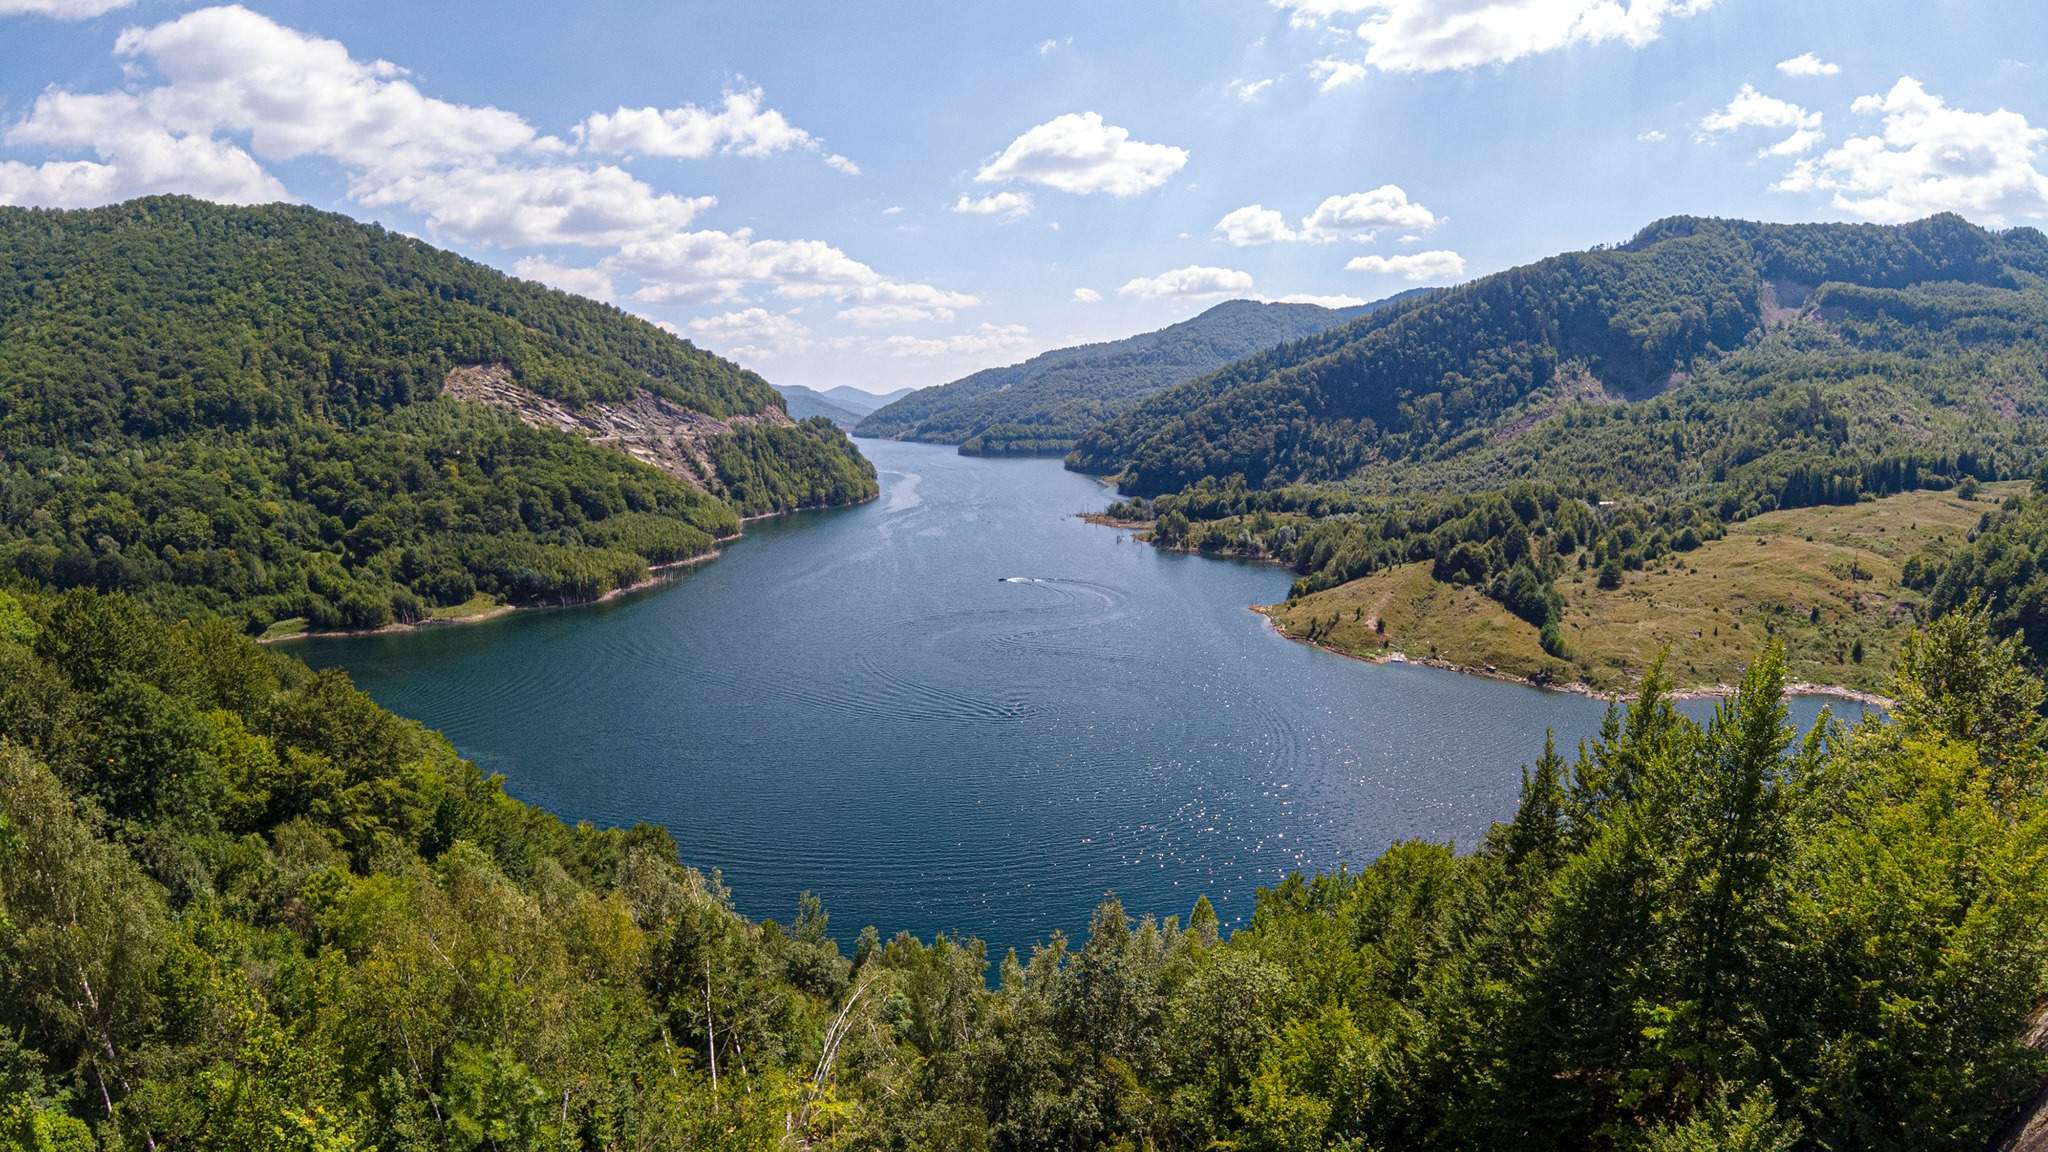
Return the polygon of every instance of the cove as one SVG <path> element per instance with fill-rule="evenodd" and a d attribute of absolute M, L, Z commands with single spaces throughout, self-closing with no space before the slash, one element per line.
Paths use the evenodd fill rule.
<path fill-rule="evenodd" d="M 1227 926 L 1249 918 L 1255 892 L 1290 872 L 1362 865 L 1406 837 L 1474 844 L 1490 822 L 1512 814 L 1523 764 L 1536 758 L 1548 727 L 1567 751 L 1599 728 L 1602 702 L 1417 666 L 1365 664 L 1279 638 L 1247 606 L 1284 598 L 1291 576 L 1275 567 L 1160 552 L 1076 516 L 1108 505 L 1109 490 L 1051 460 L 968 459 L 945 447 L 862 440 L 881 477 L 882 497 L 862 507 L 758 522 L 719 559 L 637 595 L 584 608 L 516 613 L 486 623 L 290 644 L 312 666 L 343 666 L 378 703 L 440 730 L 513 793 L 573 821 L 668 826 L 691 865 L 721 870 L 743 914 L 788 921 L 805 889 L 821 896 L 842 941 L 862 927 L 979 936 L 1000 951 L 1084 929 L 1095 902 L 1114 889 L 1132 912 L 1182 915 L 1206 891 Z M 1798 698 L 1791 712 L 1803 730 L 1824 702 Z M 1834 714 L 1852 720 L 1862 708 L 1833 702 Z"/>

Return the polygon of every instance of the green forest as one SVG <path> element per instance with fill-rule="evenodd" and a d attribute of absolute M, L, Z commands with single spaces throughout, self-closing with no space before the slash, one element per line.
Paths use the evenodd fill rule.
<path fill-rule="evenodd" d="M 1110 898 L 1085 935 L 996 959 L 974 940 L 832 932 L 826 911 L 806 897 L 785 922 L 744 920 L 717 876 L 689 869 L 661 830 L 571 827 L 506 795 L 434 734 L 378 708 L 333 670 L 316 674 L 214 620 L 166 621 L 133 597 L 81 590 L 0 594 L 0 1148 L 25 1150 L 710 1148 L 975 1149 L 1976 1150 L 2048 1074 L 2048 1057 L 2022 1043 L 2048 975 L 2048 783 L 2041 687 L 2016 642 L 1991 639 L 1988 610 L 1966 606 L 1935 621 L 1902 660 L 1891 715 L 1792 731 L 1774 648 L 1704 726 L 1674 710 L 1656 672 L 1585 748 L 1546 751 L 1525 773 L 1518 811 L 1476 845 L 1398 844 L 1361 872 L 1287 878 L 1227 940 L 1206 900 L 1179 917 L 1134 916 Z"/>
<path fill-rule="evenodd" d="M 571 405 L 628 399 L 644 390 L 712 418 L 782 411 L 782 398 L 757 376 L 608 306 L 528 283 L 383 229 L 292 205 L 232 209 L 182 198 L 152 198 L 92 211 L 0 210 L 0 566 L 43 586 L 126 591 L 171 614 L 226 613 L 252 633 L 291 618 L 321 630 L 415 621 L 480 594 L 513 604 L 585 600 L 646 579 L 650 566 L 707 553 L 747 515 L 866 499 L 876 492 L 872 469 L 828 421 L 740 425 L 708 447 L 716 474 L 706 491 L 565 432 L 527 427 L 504 413 L 437 397 L 454 366 L 503 363 L 522 387 Z"/>
<path fill-rule="evenodd" d="M 1059 349 L 1011 366 L 984 370 L 950 383 L 917 391 L 868 415 L 856 427 L 857 435 L 959 445 L 963 454 L 988 456 L 1062 454 L 1071 449 L 1082 434 L 1132 409 L 1144 398 L 1271 347 L 1307 337 L 1371 313 L 1378 305 L 1333 310 L 1310 304 L 1288 304 L 1235 300 L 1216 305 L 1195 317 L 1160 330 L 1117 341 Z"/>
<path fill-rule="evenodd" d="M 1115 475 L 1128 497 L 1110 515 L 1150 523 L 1160 544 L 1279 559 L 1301 573 L 1293 594 L 1302 597 L 1395 565 L 1428 560 L 1440 582 L 1478 586 L 1553 640 L 1560 602 L 1554 583 L 1567 572 L 1594 570 L 1602 588 L 1620 588 L 1625 573 L 1719 537 L 1728 526 L 1772 510 L 1846 504 L 1911 490 L 2032 476 L 2048 456 L 2048 239 L 2030 228 L 1993 233 L 1942 215 L 1912 225 L 1772 225 L 1680 218 L 1653 224 L 1624 246 L 1557 257 L 1401 305 L 1166 392 L 1081 440 L 1068 465 Z M 1963 558 L 1947 582 L 1943 607 L 2015 582 L 1983 561 Z M 1997 594 L 1997 626 L 2018 629 L 2020 610 Z M 2048 628 L 2028 631 L 2036 656 L 2048 656 Z M 1930 555 L 1919 570 L 1931 575 L 1948 561 Z"/>

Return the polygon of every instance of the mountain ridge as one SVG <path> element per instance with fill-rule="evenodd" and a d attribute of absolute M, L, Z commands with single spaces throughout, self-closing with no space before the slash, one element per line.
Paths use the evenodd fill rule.
<path fill-rule="evenodd" d="M 1161 329 L 1119 339 L 1052 350 L 1015 364 L 980 371 L 953 382 L 917 391 L 874 412 L 856 426 L 855 435 L 959 445 L 964 454 L 1050 454 L 1066 451 L 1082 432 L 1120 413 L 1152 393 L 1265 348 L 1309 336 L 1370 312 L 1381 304 L 1334 310 L 1315 305 L 1229 300 Z"/>

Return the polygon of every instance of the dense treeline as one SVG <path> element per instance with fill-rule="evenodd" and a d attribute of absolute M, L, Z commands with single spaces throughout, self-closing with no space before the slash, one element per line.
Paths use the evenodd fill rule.
<path fill-rule="evenodd" d="M 856 428 L 857 435 L 960 445 L 964 454 L 993 456 L 1065 453 L 1087 431 L 1130 410 L 1145 397 L 1271 347 L 1304 338 L 1370 313 L 1377 305 L 1335 310 L 1307 304 L 1283 304 L 1238 300 L 1218 304 L 1192 319 L 1127 339 L 1050 351 L 1016 365 L 980 371 L 955 382 L 918 391 L 867 415 Z"/>
<path fill-rule="evenodd" d="M 254 632 L 289 618 L 320 628 L 362 628 L 417 619 L 480 594 L 516 602 L 587 599 L 645 578 L 650 565 L 705 554 L 746 515 L 872 496 L 872 470 L 828 424 L 745 425 L 707 446 L 717 469 L 710 494 L 570 434 L 524 427 L 505 415 L 437 396 L 453 366 L 503 363 L 522 386 L 572 404 L 628 398 L 644 389 L 711 416 L 779 415 L 782 399 L 756 376 L 613 308 L 521 281 L 382 229 L 292 205 L 234 209 L 180 198 L 154 198 L 80 213 L 0 208 L 0 565 L 44 585 L 130 591 L 170 613 L 232 612 Z"/>
<path fill-rule="evenodd" d="M 2048 972 L 2048 844 L 2039 684 L 1971 611 L 1940 620 L 1903 662 L 1893 717 L 1819 728 L 1790 745 L 1775 651 L 1704 727 L 1673 710 L 1653 673 L 1641 698 L 1571 760 L 1548 749 L 1526 774 L 1519 810 L 1468 855 L 1427 843 L 1398 844 L 1363 872 L 1290 879 L 1262 895 L 1251 924 L 1224 940 L 1205 900 L 1182 925 L 1101 906 L 1084 941 L 1061 940 L 994 966 L 978 942 L 861 936 L 846 955 L 812 899 L 785 925 L 744 921 L 717 880 L 685 868 L 660 830 L 571 828 L 506 796 L 433 734 L 378 709 L 334 671 L 315 674 L 210 622 L 166 623 L 126 597 L 0 593 L 0 1149 L 987 1148 L 1972 1149 L 2040 1082 L 2048 1062 L 2021 1042 Z"/>
<path fill-rule="evenodd" d="M 2031 494 L 2010 497 L 1995 511 L 1987 512 L 1964 546 L 1950 554 L 1928 553 L 1910 559 L 1905 570 L 1905 581 L 1930 593 L 1930 604 L 1936 611 L 1950 611 L 1979 600 L 1988 610 L 1997 631 L 2018 638 L 2038 662 L 2048 660 L 2048 474 L 2036 480 Z"/>

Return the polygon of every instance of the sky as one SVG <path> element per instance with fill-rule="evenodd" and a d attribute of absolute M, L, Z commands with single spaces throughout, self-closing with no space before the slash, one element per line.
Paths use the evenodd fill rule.
<path fill-rule="evenodd" d="M 1992 227 L 2048 224 L 2048 26 L 2031 0 L 1126 0 L 1108 3 L 696 3 L 257 0 L 235 7 L 148 0 L 0 0 L 0 204 L 85 207 L 168 191 L 239 204 L 290 200 L 380 223 L 524 277 L 612 302 L 785 384 L 887 390 L 935 384 L 1051 348 L 1157 329 L 1231 297 L 1360 303 L 1421 285 L 1453 283 L 1568 250 L 1624 240 L 1655 218 L 1682 213 L 1765 219 L 1897 222 L 1949 210 Z"/>

